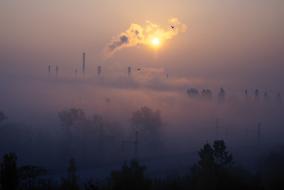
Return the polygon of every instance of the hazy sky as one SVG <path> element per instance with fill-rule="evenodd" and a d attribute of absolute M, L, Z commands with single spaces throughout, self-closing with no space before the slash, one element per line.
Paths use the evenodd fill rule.
<path fill-rule="evenodd" d="M 220 85 L 224 85 L 255 86 L 280 90 L 283 78 L 284 46 L 284 2 L 280 0 L 218 0 L 214 1 L 210 0 L 199 1 L 195 0 L 142 0 L 138 1 L 128 0 L 51 0 L 47 1 L 29 0 L 22 1 L 18 0 L 0 0 L 0 21 L 1 25 L 0 40 L 0 68 L 1 75 L 24 76 L 37 76 L 46 73 L 48 63 L 60 65 L 62 72 L 73 74 L 74 69 L 80 67 L 82 51 L 87 51 L 87 66 L 93 68 L 98 64 L 106 64 L 110 67 L 117 68 L 120 63 L 123 68 L 129 65 L 151 68 L 164 69 L 174 77 L 208 81 Z M 126 49 L 117 53 L 108 60 L 104 60 L 102 53 L 107 44 L 116 36 L 127 29 L 133 23 L 144 25 L 147 20 L 168 28 L 167 19 L 175 17 L 188 26 L 187 32 L 181 34 L 166 43 L 156 52 L 146 47 L 137 47 Z"/>

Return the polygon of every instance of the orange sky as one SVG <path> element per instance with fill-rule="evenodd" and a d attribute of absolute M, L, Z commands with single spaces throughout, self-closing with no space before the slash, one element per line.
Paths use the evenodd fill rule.
<path fill-rule="evenodd" d="M 145 0 L 136 1 L 128 0 L 106 0 L 102 1 L 92 0 L 77 1 L 73 0 L 54 0 L 46 1 L 28 0 L 24 1 L 14 0 L 1 0 L 0 5 L 0 17 L 1 27 L 0 38 L 1 62 L 2 68 L 8 68 L 12 65 L 18 69 L 29 67 L 41 69 L 51 62 L 72 70 L 80 63 L 82 51 L 87 51 L 89 66 L 93 67 L 98 64 L 103 62 L 102 55 L 103 49 L 111 40 L 115 36 L 126 30 L 131 23 L 144 23 L 148 20 L 166 27 L 168 18 L 177 17 L 190 28 L 187 32 L 178 36 L 162 47 L 156 55 L 150 49 L 138 47 L 119 52 L 107 64 L 122 62 L 127 65 L 136 64 L 151 67 L 160 67 L 172 71 L 176 76 L 185 77 L 191 76 L 202 77 L 212 77 L 216 80 L 224 81 L 230 76 L 238 80 L 239 75 L 247 80 L 254 80 L 259 85 L 259 79 L 267 78 L 267 86 L 280 80 L 282 74 L 278 71 L 283 68 L 284 30 L 284 2 L 280 0 L 254 0 L 248 1 L 244 0 L 216 1 L 207 0 L 203 1 L 195 0 L 159 0 L 155 1 Z"/>

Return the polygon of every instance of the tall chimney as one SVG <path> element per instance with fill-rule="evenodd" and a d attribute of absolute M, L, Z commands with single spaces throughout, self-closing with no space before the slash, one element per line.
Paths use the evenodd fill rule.
<path fill-rule="evenodd" d="M 86 60 L 86 54 L 84 51 L 82 55 L 83 59 L 82 68 L 82 73 L 85 74 L 85 70 L 86 64 L 85 66 L 86 62 L 85 64 Z"/>

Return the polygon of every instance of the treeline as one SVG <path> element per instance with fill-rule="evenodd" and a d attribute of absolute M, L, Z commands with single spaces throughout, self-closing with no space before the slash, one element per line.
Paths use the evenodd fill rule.
<path fill-rule="evenodd" d="M 150 178 L 145 175 L 146 167 L 141 164 L 138 160 L 133 160 L 129 163 L 124 163 L 120 170 L 112 171 L 109 178 L 102 181 L 95 180 L 96 178 L 85 183 L 80 182 L 80 177 L 77 173 L 76 163 L 74 159 L 70 159 L 67 170 L 67 175 L 60 180 L 51 179 L 47 170 L 36 166 L 18 166 L 17 161 L 17 156 L 12 153 L 5 154 L 1 160 L 0 177 L 0 189 L 3 190 L 211 190 L 263 190 L 276 190 L 284 189 L 284 152 L 280 151 L 272 153 L 260 164 L 258 169 L 255 173 L 251 173 L 240 167 L 235 162 L 232 155 L 227 149 L 224 141 L 218 140 L 210 144 L 205 144 L 198 153 L 199 157 L 198 162 L 193 165 L 187 175 L 164 178 Z"/>
<path fill-rule="evenodd" d="M 247 100 L 252 100 L 257 101 L 261 100 L 269 102 L 269 101 L 274 102 L 280 104 L 282 104 L 282 96 L 280 92 L 276 93 L 268 92 L 270 91 L 256 89 L 253 91 L 251 91 L 247 89 L 245 89 L 243 93 L 242 91 L 242 94 L 246 101 Z M 227 94 L 224 88 L 220 88 L 219 92 L 214 94 L 212 90 L 210 89 L 200 89 L 200 90 L 196 88 L 190 88 L 186 90 L 187 95 L 191 98 L 197 98 L 205 100 L 205 99 L 210 100 L 212 100 L 215 94 L 215 98 L 217 98 L 218 102 L 222 102 L 226 100 Z"/>
<path fill-rule="evenodd" d="M 54 117 L 54 121 L 41 124 L 38 126 L 33 126 L 29 124 L 13 123 L 11 119 L 5 113 L 0 110 L 0 154 L 6 153 L 11 151 L 21 155 L 21 160 L 62 170 L 64 164 L 69 158 L 73 157 L 78 160 L 78 165 L 82 168 L 96 167 L 99 164 L 117 162 L 117 160 L 122 160 L 126 157 L 132 156 L 135 152 L 134 147 L 139 145 L 139 153 L 144 155 L 157 153 L 163 151 L 161 147 L 161 131 L 163 123 L 159 110 L 153 110 L 147 107 L 142 107 L 129 115 L 129 120 L 115 120 L 96 113 L 92 114 L 88 114 L 82 108 L 70 108 L 59 111 Z M 29 152 L 33 152 L 32 156 Z"/>

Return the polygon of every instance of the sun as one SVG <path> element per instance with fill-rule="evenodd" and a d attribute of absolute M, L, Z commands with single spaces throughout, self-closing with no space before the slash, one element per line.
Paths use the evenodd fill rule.
<path fill-rule="evenodd" d="M 154 37 L 153 39 L 152 37 L 151 43 L 153 47 L 159 47 L 161 45 L 161 41 L 158 37 Z"/>

